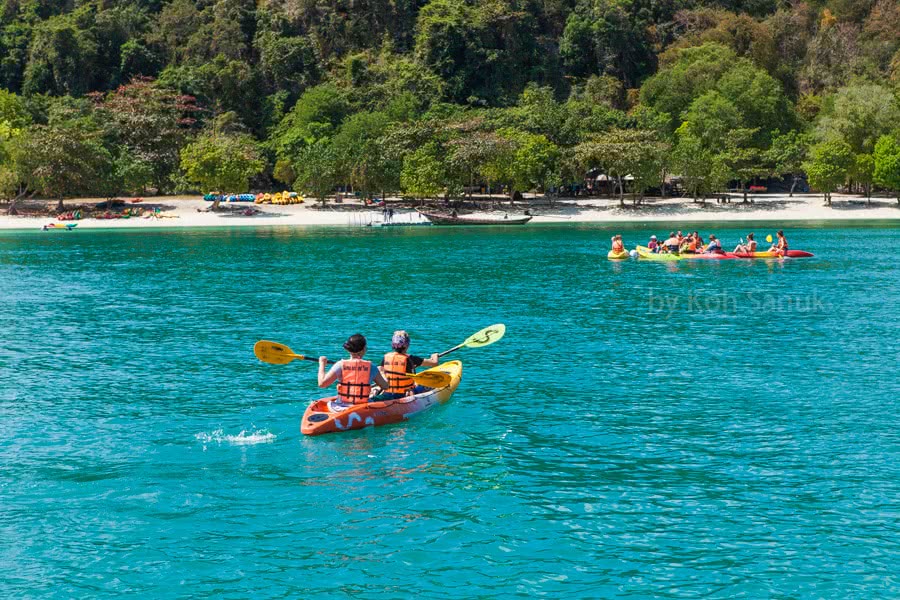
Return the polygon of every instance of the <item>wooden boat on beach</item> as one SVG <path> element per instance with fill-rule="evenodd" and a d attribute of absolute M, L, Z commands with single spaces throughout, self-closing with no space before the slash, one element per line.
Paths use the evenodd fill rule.
<path fill-rule="evenodd" d="M 418 210 L 420 214 L 436 225 L 523 225 L 529 222 L 533 216 L 527 216 L 519 218 L 483 218 L 460 216 L 449 213 L 429 212 Z"/>

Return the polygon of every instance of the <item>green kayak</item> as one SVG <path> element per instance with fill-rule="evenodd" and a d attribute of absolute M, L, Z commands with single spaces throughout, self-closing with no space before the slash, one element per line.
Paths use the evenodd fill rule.
<path fill-rule="evenodd" d="M 679 261 L 681 257 L 675 254 L 663 253 L 660 254 L 654 253 L 648 248 L 643 246 L 637 246 L 636 250 L 641 260 L 648 260 L 666 262 Z"/>

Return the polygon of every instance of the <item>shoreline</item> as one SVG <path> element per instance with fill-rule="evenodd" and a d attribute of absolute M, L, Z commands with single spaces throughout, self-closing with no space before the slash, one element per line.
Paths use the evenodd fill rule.
<path fill-rule="evenodd" d="M 700 204 L 684 198 L 647 198 L 642 205 L 632 206 L 626 197 L 626 207 L 619 206 L 618 200 L 605 198 L 560 199 L 552 207 L 547 204 L 532 205 L 529 210 L 535 218 L 525 226 L 547 224 L 648 225 L 702 223 L 733 223 L 834 224 L 875 221 L 900 222 L 900 206 L 895 199 L 876 198 L 869 207 L 863 197 L 837 194 L 831 207 L 824 206 L 821 195 L 795 195 L 792 199 L 785 195 L 753 195 L 753 204 L 743 204 L 741 196 L 734 196 L 731 204 L 718 204 L 713 201 Z M 198 197 L 161 197 L 147 199 L 137 204 L 125 202 L 127 208 L 160 209 L 157 215 L 115 219 L 84 218 L 76 221 L 63 221 L 45 216 L 16 216 L 0 215 L 0 230 L 11 231 L 40 230 L 42 226 L 52 223 L 77 223 L 77 230 L 96 229 L 136 230 L 166 228 L 219 228 L 281 226 L 304 227 L 353 227 L 382 226 L 383 214 L 380 208 L 365 208 L 356 200 L 328 204 L 325 208 L 311 208 L 312 202 L 296 205 L 255 205 L 251 203 L 223 203 L 222 206 L 237 211 L 252 207 L 260 211 L 251 217 L 236 212 L 204 212 L 211 204 Z M 414 224 L 427 222 L 415 210 L 394 208 L 393 224 Z M 520 215 L 525 209 L 521 204 L 511 209 L 501 204 L 496 211 L 472 213 L 475 216 Z M 66 207 L 88 202 L 101 202 L 101 199 L 70 200 Z"/>

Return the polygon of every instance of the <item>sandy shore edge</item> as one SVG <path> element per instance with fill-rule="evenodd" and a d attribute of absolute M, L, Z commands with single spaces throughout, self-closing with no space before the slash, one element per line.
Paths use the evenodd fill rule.
<path fill-rule="evenodd" d="M 900 206 L 895 199 L 881 198 L 873 199 L 871 205 L 859 196 L 835 196 L 832 207 L 824 206 L 821 195 L 798 195 L 793 197 L 774 195 L 756 195 L 752 204 L 745 204 L 736 196 L 728 205 L 711 201 L 701 204 L 683 198 L 647 199 L 643 205 L 633 206 L 628 199 L 624 208 L 614 199 L 566 199 L 555 202 L 553 206 L 543 204 L 532 207 L 533 223 L 590 223 L 605 224 L 630 223 L 775 222 L 793 223 L 808 222 L 900 220 Z M 126 206 L 150 209 L 159 208 L 157 216 L 132 217 L 127 219 L 105 219 L 86 218 L 77 221 L 77 230 L 92 229 L 130 229 L 186 227 L 308 226 L 380 226 L 384 221 L 382 210 L 363 207 L 361 203 L 353 200 L 318 208 L 309 203 L 298 205 L 254 205 L 250 203 L 233 203 L 230 207 L 236 212 L 204 212 L 210 204 L 197 197 L 159 197 Z M 1 215 L 0 230 L 21 230 L 40 229 L 43 225 L 62 222 L 48 217 L 29 217 Z M 426 222 L 414 209 L 395 210 L 392 222 L 406 224 Z M 499 210 L 476 214 L 480 216 L 519 216 L 524 208 L 508 209 L 503 205 Z M 256 207 L 260 212 L 252 216 L 244 216 L 238 209 Z M 72 200 L 70 205 L 87 201 Z"/>

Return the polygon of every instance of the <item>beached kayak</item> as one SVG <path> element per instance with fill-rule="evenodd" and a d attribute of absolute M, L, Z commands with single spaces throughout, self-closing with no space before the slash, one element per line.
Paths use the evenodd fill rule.
<path fill-rule="evenodd" d="M 71 223 L 67 224 L 59 223 L 52 223 L 42 226 L 42 230 L 65 230 L 70 231 L 77 227 L 77 223 Z"/>
<path fill-rule="evenodd" d="M 444 403 L 450 399 L 460 382 L 462 371 L 462 364 L 458 361 L 450 361 L 427 370 L 445 372 L 451 376 L 450 384 L 442 388 L 426 389 L 414 395 L 392 400 L 377 401 L 345 407 L 335 405 L 336 396 L 313 401 L 305 411 L 300 426 L 301 432 L 306 435 L 317 435 L 352 430 L 404 421 L 433 406 Z"/>
<path fill-rule="evenodd" d="M 628 259 L 630 255 L 627 250 L 622 250 L 621 252 L 617 252 L 610 250 L 607 255 L 609 260 L 621 260 Z"/>
<path fill-rule="evenodd" d="M 733 255 L 738 258 L 771 258 L 783 258 L 779 253 L 773 252 L 756 252 L 752 253 L 737 253 Z M 788 250 L 785 257 L 792 258 L 806 258 L 815 256 L 812 253 L 798 250 Z"/>
<path fill-rule="evenodd" d="M 681 260 L 680 259 L 679 255 L 667 253 L 653 253 L 649 248 L 642 246 L 637 246 L 636 249 L 641 260 L 648 260 L 668 262 Z"/>

